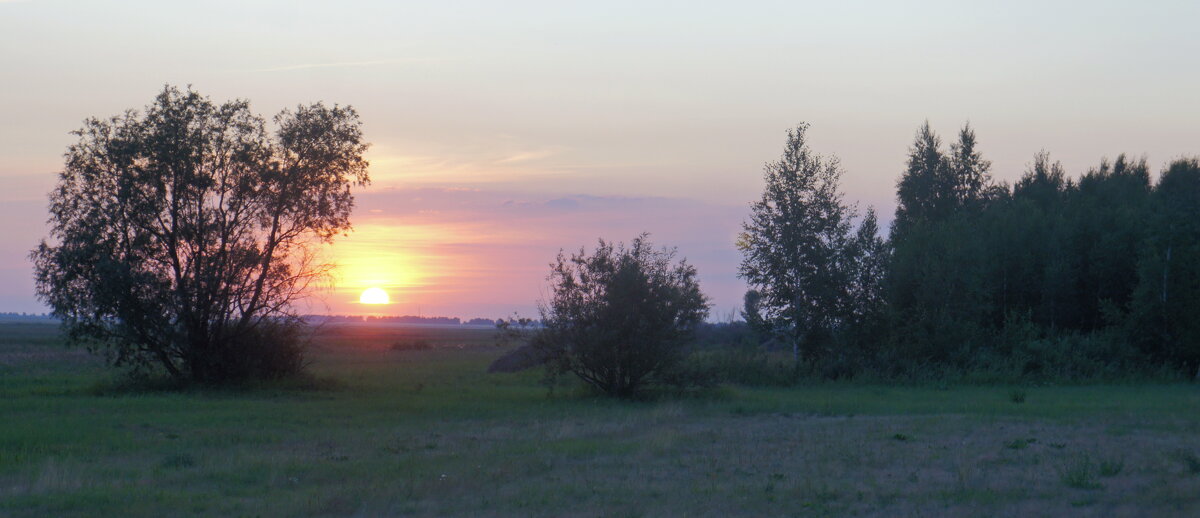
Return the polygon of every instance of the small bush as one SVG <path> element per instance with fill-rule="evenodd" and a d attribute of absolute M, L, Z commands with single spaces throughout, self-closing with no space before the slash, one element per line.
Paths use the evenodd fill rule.
<path fill-rule="evenodd" d="M 1032 444 L 1036 443 L 1036 438 L 1030 438 L 1026 439 L 1022 438 L 1018 438 L 1010 441 L 1007 441 L 1004 445 L 1007 449 L 1020 450 L 1025 448 Z"/>
<path fill-rule="evenodd" d="M 549 277 L 553 293 L 549 301 L 541 307 L 542 328 L 531 341 L 547 360 L 547 372 L 551 378 L 562 373 L 571 373 L 602 393 L 621 398 L 634 397 L 644 386 L 679 382 L 680 368 L 697 327 L 708 313 L 708 300 L 700 291 L 695 268 L 684 261 L 675 262 L 673 249 L 655 250 L 644 233 L 628 246 L 601 241 L 590 256 L 583 250 L 568 257 L 560 252 Z"/>
<path fill-rule="evenodd" d="M 1063 484 L 1074 489 L 1094 490 L 1102 487 L 1095 479 L 1095 473 L 1096 469 L 1091 459 L 1086 455 L 1082 455 L 1068 460 L 1058 468 L 1058 473 Z"/>
<path fill-rule="evenodd" d="M 1026 391 L 1019 389 L 1013 389 L 1009 394 L 1009 400 L 1013 403 L 1019 404 L 1025 402 L 1026 398 Z"/>
<path fill-rule="evenodd" d="M 1102 477 L 1113 477 L 1120 473 L 1124 467 L 1124 460 L 1120 458 L 1116 459 L 1107 459 L 1099 461 L 1098 474 Z"/>
<path fill-rule="evenodd" d="M 226 385 L 257 381 L 279 380 L 297 376 L 303 373 L 305 366 L 304 352 L 306 345 L 304 324 L 298 320 L 264 320 L 238 335 L 227 338 L 213 347 L 209 353 L 191 361 L 191 368 L 200 372 L 192 372 L 188 379 L 198 380 L 207 385 Z"/>
<path fill-rule="evenodd" d="M 1193 452 L 1186 450 L 1179 450 L 1175 452 L 1175 458 L 1182 463 L 1188 474 L 1193 475 L 1200 475 L 1200 458 Z"/>

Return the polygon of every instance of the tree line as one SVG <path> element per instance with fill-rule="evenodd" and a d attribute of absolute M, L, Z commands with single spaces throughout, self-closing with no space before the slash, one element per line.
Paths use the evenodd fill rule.
<path fill-rule="evenodd" d="M 880 238 L 873 212 L 858 217 L 844 201 L 836 183 L 842 172 L 836 159 L 817 156 L 804 141 L 807 124 L 789 132 L 782 159 L 766 165 L 764 197 L 754 204 L 738 245 L 744 253 L 741 274 L 754 289 L 745 298 L 745 319 L 763 335 L 792 345 L 797 366 L 832 378 L 866 372 L 887 376 L 933 371 L 975 371 L 1059 378 L 1117 376 L 1141 370 L 1169 370 L 1195 375 L 1200 364 L 1200 258 L 1200 163 L 1194 158 L 1174 159 L 1155 179 L 1145 159 L 1104 159 L 1075 179 L 1045 152 L 1039 152 L 1015 185 L 995 181 L 969 124 L 947 148 L 927 123 L 919 129 L 897 186 L 898 207 L 886 240 Z"/>

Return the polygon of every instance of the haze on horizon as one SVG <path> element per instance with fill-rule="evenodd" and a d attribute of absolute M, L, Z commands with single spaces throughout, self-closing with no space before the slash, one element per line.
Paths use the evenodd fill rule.
<path fill-rule="evenodd" d="M 626 241 L 646 230 L 657 244 L 674 246 L 697 267 L 717 318 L 738 306 L 745 285 L 736 276 L 739 259 L 733 240 L 761 186 L 761 165 L 779 156 L 786 129 L 807 120 L 813 149 L 842 159 L 846 197 L 891 219 L 895 183 L 915 131 L 926 118 L 946 138 L 969 120 L 997 179 L 1012 182 L 1043 148 L 1075 175 L 1122 152 L 1147 156 L 1154 171 L 1173 158 L 1200 153 L 1200 70 L 1193 65 L 1200 46 L 1191 26 L 1200 13 L 1196 2 L 1117 3 L 1019 2 L 982 6 L 945 2 L 811 4 L 775 2 L 724 4 L 610 2 L 582 5 L 555 3 L 225 2 L 207 3 L 0 1 L 0 177 L 5 187 L 0 193 L 0 311 L 38 312 L 27 254 L 45 233 L 46 199 L 74 131 L 86 117 L 105 117 L 148 104 L 165 83 L 192 86 L 215 99 L 245 98 L 263 115 L 312 101 L 353 105 L 364 118 L 373 185 L 357 192 L 356 231 L 328 251 L 341 266 L 338 285 L 310 308 L 313 312 L 413 314 L 496 317 L 516 311 L 531 316 L 555 252 L 593 245 L 598 237 Z M 386 288 L 394 304 L 365 310 L 356 303 L 363 288 Z"/>

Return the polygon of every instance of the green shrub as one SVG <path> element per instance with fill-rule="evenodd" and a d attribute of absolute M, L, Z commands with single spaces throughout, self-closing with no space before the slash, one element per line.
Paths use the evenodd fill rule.
<path fill-rule="evenodd" d="M 1188 450 L 1179 450 L 1175 452 L 1175 458 L 1182 463 L 1188 474 L 1193 475 L 1200 475 L 1200 457 Z"/>
<path fill-rule="evenodd" d="M 1103 487 L 1095 480 L 1096 472 L 1096 467 L 1088 455 L 1080 455 L 1067 460 L 1058 467 L 1058 473 L 1063 484 L 1074 489 L 1094 490 Z"/>
<path fill-rule="evenodd" d="M 1098 474 L 1102 477 L 1112 477 L 1117 475 L 1124 469 L 1124 459 L 1120 458 L 1115 459 L 1107 459 L 1099 461 Z"/>
<path fill-rule="evenodd" d="M 257 380 L 278 380 L 297 376 L 303 373 L 306 365 L 304 351 L 307 344 L 304 324 L 297 319 L 264 320 L 241 335 L 230 337 L 214 346 L 207 355 L 191 360 L 191 368 L 202 368 L 206 370 L 204 375 L 192 375 L 191 379 L 205 380 L 207 384 L 239 383 Z"/>
<path fill-rule="evenodd" d="M 541 308 L 542 328 L 530 342 L 547 361 L 549 377 L 570 373 L 605 394 L 623 398 L 633 397 L 644 387 L 657 384 L 676 384 L 689 381 L 679 378 L 689 372 L 680 369 L 697 327 L 708 313 L 709 304 L 699 287 L 696 269 L 685 261 L 675 261 L 675 250 L 655 249 L 644 233 L 627 246 L 601 240 L 591 255 L 584 251 L 568 256 L 560 252 L 549 276 L 553 295 Z"/>
<path fill-rule="evenodd" d="M 1026 392 L 1021 389 L 1012 389 L 1009 394 L 1009 400 L 1014 403 L 1024 403 L 1026 399 Z"/>
<path fill-rule="evenodd" d="M 1018 438 L 1004 443 L 1004 446 L 1009 449 L 1018 450 L 1024 449 L 1030 445 L 1037 442 L 1036 438 Z"/>
<path fill-rule="evenodd" d="M 699 351 L 692 354 L 685 363 L 685 367 L 692 372 L 718 383 L 729 383 L 748 386 L 782 386 L 792 384 L 796 381 L 796 372 L 786 354 L 773 355 L 759 347 L 749 346 L 733 346 L 718 349 Z"/>

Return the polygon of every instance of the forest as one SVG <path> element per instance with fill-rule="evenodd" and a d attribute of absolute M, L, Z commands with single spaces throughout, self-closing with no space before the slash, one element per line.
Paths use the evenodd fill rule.
<path fill-rule="evenodd" d="M 1178 157 L 1156 174 L 1144 159 L 1118 154 L 1073 177 L 1046 152 L 1038 152 L 1015 185 L 995 181 L 972 128 L 966 124 L 948 147 L 926 122 L 918 131 L 897 186 L 898 207 L 885 241 L 872 210 L 861 216 L 843 200 L 837 186 L 842 170 L 836 158 L 819 156 L 807 147 L 804 124 L 789 133 L 783 158 L 766 166 L 764 198 L 755 204 L 738 244 L 745 256 L 741 273 L 751 286 L 743 314 L 760 341 L 792 346 L 798 371 L 834 378 L 864 375 L 894 378 L 962 373 L 1061 380 L 1155 375 L 1194 376 L 1200 361 L 1200 207 L 1200 160 Z"/>

